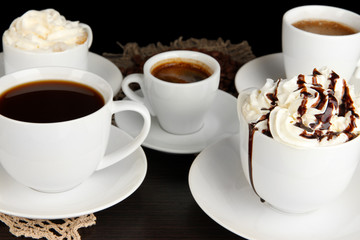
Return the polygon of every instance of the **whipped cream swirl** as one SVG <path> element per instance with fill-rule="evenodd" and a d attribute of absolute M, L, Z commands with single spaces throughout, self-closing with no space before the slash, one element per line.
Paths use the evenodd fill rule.
<path fill-rule="evenodd" d="M 8 30 L 5 31 L 3 35 L 3 41 L 4 43 L 17 48 L 30 51 L 57 52 L 64 51 L 77 45 L 82 44 L 87 40 L 87 33 L 78 21 L 67 21 L 64 16 L 60 15 L 60 13 L 53 9 L 46 9 L 40 11 L 34 10 L 30 10 L 14 20 L 11 24 Z"/>
<path fill-rule="evenodd" d="M 331 70 L 325 68 L 318 70 L 314 68 L 313 75 L 299 75 L 291 79 L 279 79 L 275 81 L 268 79 L 263 87 L 259 90 L 253 90 L 243 105 L 242 112 L 247 122 L 253 126 L 253 129 L 260 131 L 278 141 L 291 146 L 300 148 L 333 145 L 346 142 L 358 136 L 360 132 L 359 108 L 360 104 L 360 99 L 355 96 L 354 87 Z"/>

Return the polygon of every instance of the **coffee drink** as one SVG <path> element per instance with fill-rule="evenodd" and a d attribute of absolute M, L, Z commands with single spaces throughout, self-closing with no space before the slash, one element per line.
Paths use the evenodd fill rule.
<path fill-rule="evenodd" d="M 324 35 L 348 35 L 353 34 L 359 32 L 354 29 L 344 24 L 338 22 L 325 20 L 314 20 L 308 19 L 310 20 L 303 20 L 293 23 L 293 26 L 302 30 L 313 33 Z"/>
<path fill-rule="evenodd" d="M 201 62 L 193 60 L 189 61 L 182 59 L 169 59 L 159 63 L 152 68 L 151 74 L 157 78 L 168 82 L 177 83 L 191 83 L 203 80 L 211 76 L 212 72 L 208 66 Z"/>
<path fill-rule="evenodd" d="M 0 114 L 9 118 L 25 122 L 42 123 L 61 122 L 81 118 L 94 112 L 101 108 L 104 104 L 104 100 L 101 94 L 94 89 L 84 84 L 67 81 L 57 80 L 43 80 L 19 85 L 12 88 L 6 91 L 0 95 Z"/>

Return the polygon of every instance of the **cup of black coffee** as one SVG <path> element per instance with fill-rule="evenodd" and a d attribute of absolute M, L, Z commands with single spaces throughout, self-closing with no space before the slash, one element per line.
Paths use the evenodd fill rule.
<path fill-rule="evenodd" d="M 122 88 L 127 97 L 135 101 L 145 104 L 148 108 L 151 114 L 157 118 L 161 127 L 166 131 L 173 134 L 191 134 L 198 131 L 202 128 L 204 121 L 204 117 L 214 100 L 219 85 L 220 77 L 220 66 L 216 59 L 206 54 L 194 51 L 179 50 L 160 53 L 152 57 L 145 62 L 144 67 L 143 74 L 132 74 L 124 78 Z M 143 97 L 132 90 L 129 86 L 132 82 L 140 85 Z"/>
<path fill-rule="evenodd" d="M 151 118 L 147 109 L 141 104 L 130 101 L 113 101 L 113 94 L 111 86 L 100 76 L 83 70 L 61 67 L 44 67 L 17 71 L 4 76 L 0 80 L 0 160 L 3 167 L 15 180 L 33 189 L 44 192 L 61 192 L 74 188 L 88 178 L 94 172 L 110 166 L 126 157 L 137 149 L 145 139 L 149 131 Z M 144 123 L 139 135 L 129 145 L 121 147 L 110 154 L 105 155 L 110 132 L 112 113 L 129 110 L 137 112 L 143 117 Z"/>

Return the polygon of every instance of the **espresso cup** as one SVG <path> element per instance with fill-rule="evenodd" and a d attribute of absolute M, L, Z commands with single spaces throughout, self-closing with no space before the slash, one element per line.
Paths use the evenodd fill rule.
<path fill-rule="evenodd" d="M 25 84 L 38 84 L 45 80 L 51 83 L 55 81 L 75 84 L 79 83 L 96 91 L 103 100 L 102 106 L 97 110 L 84 116 L 68 120 L 48 122 L 34 122 L 19 120 L 0 114 L 0 160 L 3 167 L 15 180 L 33 189 L 43 192 L 62 192 L 73 188 L 80 184 L 95 172 L 113 165 L 135 151 L 142 143 L 149 132 L 151 119 L 148 110 L 141 104 L 130 101 L 113 101 L 113 91 L 109 84 L 99 76 L 89 72 L 78 69 L 59 67 L 44 67 L 42 68 L 35 68 L 18 71 L 1 77 L 0 82 L 0 95 L 10 89 L 14 89 Z M 105 155 L 109 137 L 111 124 L 111 118 L 113 114 L 122 111 L 134 111 L 140 114 L 144 120 L 143 126 L 137 137 L 132 140 L 128 145 L 120 147 L 112 152 Z"/>
<path fill-rule="evenodd" d="M 244 175 L 253 191 L 254 195 L 257 195 L 259 203 L 261 201 L 282 212 L 291 213 L 307 213 L 320 209 L 333 201 L 337 198 L 345 191 L 351 180 L 354 174 L 360 159 L 360 136 L 350 141 L 336 145 L 298 148 L 277 141 L 273 138 L 266 135 L 259 131 L 250 131 L 249 124 L 244 117 L 242 110 L 245 99 L 249 96 L 252 89 L 248 89 L 241 92 L 238 97 L 237 108 L 239 120 L 240 132 L 239 138 L 240 142 L 240 159 Z"/>
<path fill-rule="evenodd" d="M 144 63 L 143 74 L 132 74 L 125 77 L 122 84 L 122 88 L 125 94 L 128 98 L 146 105 L 152 115 L 156 117 L 161 127 L 166 131 L 173 134 L 190 134 L 199 131 L 202 127 L 204 123 L 204 117 L 214 100 L 219 85 L 220 77 L 220 66 L 216 59 L 206 54 L 194 51 L 178 50 L 160 53 L 150 58 Z M 205 79 L 189 83 L 176 83 L 163 80 L 153 75 L 154 69 L 166 63 L 171 63 L 173 62 L 184 62 L 188 64 L 196 64 L 206 68 L 209 74 Z M 139 95 L 128 86 L 132 83 L 139 83 L 143 96 Z M 174 75 L 181 74 L 181 72 Z"/>
<path fill-rule="evenodd" d="M 2 43 L 3 49 L 4 66 L 5 74 L 29 68 L 49 66 L 57 66 L 77 68 L 83 70 L 87 70 L 88 65 L 88 61 L 89 49 L 92 46 L 93 36 L 91 28 L 87 24 L 80 23 L 79 25 L 86 30 L 87 34 L 87 40 L 83 43 L 63 51 L 55 52 L 40 52 L 20 49 L 16 47 L 8 45 L 3 39 Z"/>
<path fill-rule="evenodd" d="M 294 8 L 286 12 L 283 17 L 282 28 L 282 47 L 283 51 L 285 72 L 287 78 L 292 78 L 300 73 L 305 74 L 310 74 L 314 68 L 329 67 L 349 81 L 351 78 L 360 60 L 360 15 L 344 9 L 329 6 L 309 5 Z M 354 29 L 357 33 L 346 35 L 325 35 L 304 31 L 292 25 L 300 20 L 325 20 L 339 23 Z"/>

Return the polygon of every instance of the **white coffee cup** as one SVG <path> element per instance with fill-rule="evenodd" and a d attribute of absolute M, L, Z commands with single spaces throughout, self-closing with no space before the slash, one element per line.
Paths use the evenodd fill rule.
<path fill-rule="evenodd" d="M 190 134 L 200 130 L 203 125 L 205 115 L 215 98 L 220 79 L 220 66 L 216 59 L 206 54 L 195 51 L 177 50 L 160 53 L 150 58 L 144 63 L 143 74 L 131 74 L 123 79 L 122 88 L 127 97 L 131 99 L 145 104 L 148 108 L 151 114 L 157 118 L 161 127 L 166 131 L 173 134 Z M 191 83 L 172 83 L 154 77 L 151 72 L 154 66 L 163 61 L 167 60 L 171 61 L 173 59 L 181 59 L 185 61 L 193 61 L 202 63 L 209 67 L 212 73 L 209 77 L 203 80 Z M 144 97 L 137 95 L 129 86 L 130 83 L 138 83 L 143 93 Z"/>
<path fill-rule="evenodd" d="M 285 73 L 287 78 L 291 78 L 300 74 L 311 74 L 314 68 L 328 67 L 333 70 L 346 79 L 350 80 L 360 60 L 360 15 L 344 9 L 328 6 L 312 5 L 293 8 L 286 12 L 283 17 L 282 28 L 282 46 L 284 58 Z M 354 34 L 338 36 L 323 35 L 304 31 L 297 28 L 291 24 L 301 20 L 310 20 L 329 20 L 341 23 L 352 28 L 358 32 Z"/>
<path fill-rule="evenodd" d="M 243 104 L 250 93 L 250 90 L 243 90 L 238 97 L 237 107 L 240 127 L 240 155 L 242 168 L 247 181 L 258 197 L 274 208 L 281 211 L 289 213 L 304 213 L 313 211 L 319 209 L 334 200 L 342 194 L 349 184 L 360 160 L 360 137 L 339 145 L 314 147 L 310 148 L 297 148 L 281 143 L 266 135 L 256 130 L 253 136 L 249 135 L 249 125 L 245 119 L 241 110 Z"/>
<path fill-rule="evenodd" d="M 0 161 L 5 170 L 17 181 L 31 188 L 44 192 L 62 192 L 73 188 L 80 184 L 96 171 L 106 168 L 123 159 L 137 149 L 145 139 L 150 129 L 151 119 L 148 110 L 141 104 L 130 101 L 113 101 L 113 91 L 109 84 L 99 76 L 89 72 L 77 69 L 60 67 L 44 67 L 23 70 L 6 75 L 0 78 L 0 94 L 6 90 L 21 84 L 43 80 L 52 81 L 56 79 L 82 83 L 98 91 L 104 99 L 105 105 L 98 110 L 83 117 L 68 121 L 49 123 L 33 123 L 16 120 L 0 115 Z M 135 111 L 143 117 L 144 123 L 139 135 L 130 143 L 105 156 L 110 131 L 112 114 L 122 111 Z"/>
<path fill-rule="evenodd" d="M 28 68 L 48 66 L 57 66 L 77 68 L 83 70 L 87 70 L 88 65 L 88 61 L 89 49 L 92 46 L 93 36 L 91 28 L 87 24 L 80 23 L 79 25 L 85 29 L 87 33 L 87 39 L 84 43 L 60 52 L 42 52 L 19 49 L 6 43 L 4 40 L 2 41 L 3 51 L 4 65 L 4 69 L 6 74 Z"/>

